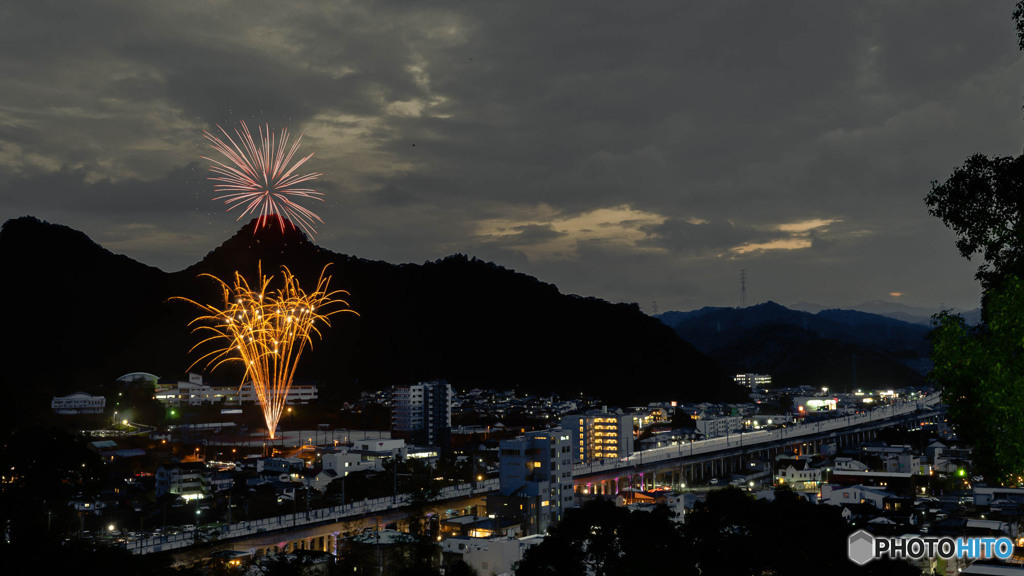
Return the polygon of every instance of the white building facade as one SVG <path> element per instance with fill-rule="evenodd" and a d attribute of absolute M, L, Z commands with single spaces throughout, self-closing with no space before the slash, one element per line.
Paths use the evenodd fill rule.
<path fill-rule="evenodd" d="M 60 397 L 54 397 L 51 403 L 51 408 L 58 414 L 102 414 L 105 408 L 106 399 L 102 396 L 95 396 L 87 394 L 83 392 L 77 392 L 71 395 Z"/>

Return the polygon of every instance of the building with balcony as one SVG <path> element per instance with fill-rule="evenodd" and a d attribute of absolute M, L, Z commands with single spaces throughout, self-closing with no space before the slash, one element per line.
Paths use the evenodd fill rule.
<path fill-rule="evenodd" d="M 412 444 L 435 446 L 446 448 L 450 445 L 452 402 L 454 394 L 448 381 L 441 380 L 408 385 L 395 386 L 392 391 L 392 401 L 391 428 L 393 436 L 408 440 Z"/>
<path fill-rule="evenodd" d="M 504 440 L 499 444 L 499 493 L 487 497 L 487 512 L 499 518 L 516 518 L 520 520 L 525 531 L 529 534 L 544 533 L 550 525 L 561 520 L 566 510 L 575 506 L 572 465 L 573 461 L 571 435 L 563 430 L 557 428 L 547 430 L 529 432 L 514 439 Z"/>
<path fill-rule="evenodd" d="M 567 415 L 561 419 L 561 429 L 568 433 L 572 446 L 572 454 L 574 462 L 589 463 L 606 459 L 619 459 L 630 456 L 634 450 L 633 417 L 630 413 L 621 415 L 602 411 L 591 411 L 586 413 Z"/>
<path fill-rule="evenodd" d="M 166 494 L 176 494 L 187 500 L 203 499 L 210 492 L 209 488 L 212 474 L 204 462 L 181 462 L 179 463 L 161 465 L 156 471 L 156 496 L 160 497 Z"/>

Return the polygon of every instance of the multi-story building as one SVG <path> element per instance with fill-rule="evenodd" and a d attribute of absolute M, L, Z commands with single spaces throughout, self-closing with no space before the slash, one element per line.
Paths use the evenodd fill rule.
<path fill-rule="evenodd" d="M 203 499 L 209 491 L 209 486 L 211 474 L 204 462 L 182 462 L 174 464 L 163 465 L 158 468 L 156 474 L 156 493 L 157 497 L 167 494 L 176 494 L 186 500 Z"/>
<path fill-rule="evenodd" d="M 402 459 L 410 457 L 409 451 L 403 439 L 380 438 L 380 439 L 357 441 L 353 446 L 329 451 L 323 454 L 321 461 L 324 470 L 333 471 L 340 476 L 346 476 L 351 472 L 366 470 L 383 470 L 383 463 L 395 457 Z"/>
<path fill-rule="evenodd" d="M 394 436 L 406 439 L 413 444 L 447 447 L 450 441 L 451 425 L 451 410 L 453 391 L 449 383 L 442 381 L 421 382 L 414 385 L 401 385 L 393 387 L 392 396 L 392 432 Z"/>
<path fill-rule="evenodd" d="M 588 463 L 604 459 L 619 459 L 630 456 L 634 450 L 633 417 L 630 413 L 621 415 L 602 411 L 592 411 L 584 413 L 569 415 L 562 418 L 560 427 L 569 434 L 572 445 L 573 461 Z"/>
<path fill-rule="evenodd" d="M 240 386 L 212 386 L 206 383 L 200 374 L 190 373 L 188 382 L 180 381 L 175 383 L 158 385 L 155 391 L 155 399 L 168 406 L 195 406 L 219 404 L 234 405 L 260 403 L 252 382 L 248 382 Z M 318 399 L 318 388 L 314 385 L 292 385 L 287 392 L 286 404 L 303 404 Z"/>
<path fill-rule="evenodd" d="M 550 525 L 561 520 L 566 510 L 575 506 L 572 465 L 573 461 L 571 435 L 559 428 L 529 432 L 514 439 L 502 441 L 499 446 L 500 484 L 499 493 L 488 497 L 487 502 L 488 513 L 503 518 L 515 517 L 520 519 L 526 532 L 532 534 L 545 532 Z"/>
<path fill-rule="evenodd" d="M 707 438 L 726 436 L 743 428 L 744 424 L 744 419 L 740 416 L 722 416 L 724 417 L 702 418 L 695 422 L 696 431 Z"/>
<path fill-rule="evenodd" d="M 314 385 L 293 385 L 289 387 L 286 396 L 286 404 L 304 404 L 318 399 L 318 388 Z M 242 385 L 238 390 L 238 397 L 243 404 L 248 403 L 259 403 L 259 398 L 252 383 L 249 382 Z"/>
<path fill-rule="evenodd" d="M 77 392 L 71 395 L 60 397 L 54 397 L 51 404 L 51 408 L 58 414 L 102 414 L 104 410 L 106 399 L 102 396 L 95 396 L 82 392 Z"/>
<path fill-rule="evenodd" d="M 771 387 L 772 377 L 766 374 L 745 373 L 743 374 L 738 374 L 734 376 L 734 382 L 739 385 L 754 389 L 762 389 Z"/>

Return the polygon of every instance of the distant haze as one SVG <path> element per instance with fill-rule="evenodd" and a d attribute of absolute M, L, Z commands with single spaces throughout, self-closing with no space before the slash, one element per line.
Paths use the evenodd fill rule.
<path fill-rule="evenodd" d="M 970 310 L 979 304 L 973 264 L 957 256 L 953 235 L 928 214 L 922 200 L 932 180 L 943 180 L 972 153 L 1020 154 L 1023 64 L 1010 17 L 1014 2 L 645 2 L 442 2 L 419 3 L 234 0 L 200 3 L 114 1 L 110 2 L 11 2 L 0 11 L 0 77 L 0 222 L 26 214 L 81 230 L 106 247 L 167 271 L 182 270 L 230 237 L 242 225 L 214 201 L 202 131 L 246 121 L 305 135 L 301 152 L 316 154 L 304 168 L 325 174 L 316 184 L 327 200 L 309 205 L 325 219 L 314 241 L 328 250 L 397 263 L 426 261 L 461 252 L 532 275 L 567 292 L 638 304 L 646 312 L 740 305 L 740 270 L 746 270 L 746 302 L 818 302 L 829 308 L 874 301 Z"/>

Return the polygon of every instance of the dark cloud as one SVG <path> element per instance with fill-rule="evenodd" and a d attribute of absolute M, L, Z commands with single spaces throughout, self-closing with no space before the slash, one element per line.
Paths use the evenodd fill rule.
<path fill-rule="evenodd" d="M 534 244 L 551 240 L 565 236 L 565 233 L 556 231 L 551 225 L 526 225 L 514 227 L 515 234 L 509 237 L 510 243 L 519 244 Z"/>
<path fill-rule="evenodd" d="M 726 220 L 710 221 L 690 221 L 678 219 L 669 219 L 659 225 L 646 229 L 651 236 L 644 244 L 668 249 L 673 254 L 702 257 L 712 257 L 729 253 L 732 248 L 751 242 L 763 242 L 775 237 L 782 237 L 781 233 L 773 234 L 748 228 L 742 230 Z"/>
<path fill-rule="evenodd" d="M 0 7 L 0 217 L 31 214 L 82 229 L 101 242 L 106 238 L 151 264 L 171 268 L 199 258 L 238 227 L 211 199 L 202 131 L 242 120 L 305 133 L 302 150 L 316 153 L 308 168 L 325 174 L 316 186 L 326 194 L 317 241 L 333 250 L 401 262 L 430 260 L 457 251 L 491 258 L 578 293 L 620 300 L 659 301 L 659 308 L 731 303 L 739 268 L 750 273 L 753 298 L 850 304 L 899 290 L 907 303 L 971 305 L 977 296 L 970 265 L 959 261 L 949 234 L 928 216 L 921 200 L 931 180 L 944 178 L 970 153 L 1019 154 L 1021 77 L 1024 72 L 1010 18 L 1014 3 L 920 2 L 664 2 L 635 4 L 598 0 L 582 8 L 556 3 L 276 2 L 260 1 L 205 4 L 114 2 L 16 2 Z M 829 224 L 796 231 L 785 226 L 814 221 Z M 162 251 L 159 242 L 187 237 Z M 508 231 L 493 235 L 495 222 Z"/>

